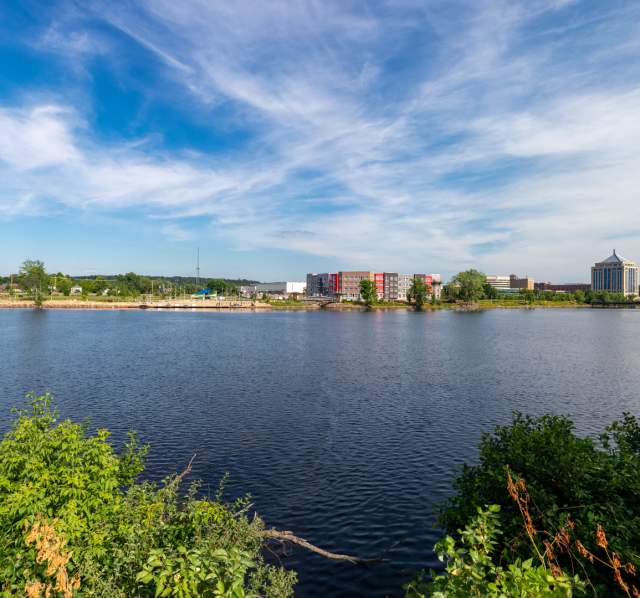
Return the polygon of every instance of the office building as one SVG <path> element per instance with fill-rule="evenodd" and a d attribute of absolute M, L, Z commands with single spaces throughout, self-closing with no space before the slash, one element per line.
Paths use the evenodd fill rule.
<path fill-rule="evenodd" d="M 638 294 L 640 282 L 638 268 L 634 262 L 617 255 L 614 248 L 613 254 L 604 260 L 595 264 L 591 269 L 591 289 L 594 291 L 607 291 L 613 293 L 621 293 L 627 296 L 636 295 Z"/>
<path fill-rule="evenodd" d="M 509 277 L 509 287 L 513 289 L 517 289 L 534 290 L 534 286 L 535 284 L 534 279 L 527 276 L 523 278 L 518 278 L 517 274 L 511 274 Z"/>
<path fill-rule="evenodd" d="M 522 289 L 529 290 L 534 290 L 535 284 L 534 279 L 527 276 L 520 278 L 515 274 L 510 274 L 509 276 L 503 275 L 490 275 L 486 276 L 486 283 L 499 291 L 518 290 Z"/>
<path fill-rule="evenodd" d="M 491 286 L 497 289 L 506 289 L 511 288 L 511 280 L 510 276 L 496 275 L 487 275 L 486 278 L 486 283 Z"/>

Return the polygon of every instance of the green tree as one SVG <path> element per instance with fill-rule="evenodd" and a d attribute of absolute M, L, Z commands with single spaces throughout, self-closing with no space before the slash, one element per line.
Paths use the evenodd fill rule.
<path fill-rule="evenodd" d="M 498 290 L 493 286 L 487 283 L 486 282 L 483 286 L 483 294 L 485 299 L 493 300 L 498 298 Z"/>
<path fill-rule="evenodd" d="M 407 293 L 407 297 L 408 301 L 414 304 L 417 311 L 421 311 L 427 300 L 428 294 L 427 286 L 422 278 L 414 277 Z"/>
<path fill-rule="evenodd" d="M 452 284 L 458 287 L 458 294 L 459 298 L 467 302 L 472 302 L 482 298 L 484 291 L 484 286 L 486 282 L 486 275 L 474 269 L 470 269 L 459 273 L 453 277 Z"/>
<path fill-rule="evenodd" d="M 106 289 L 108 285 L 107 281 L 101 276 L 97 276 L 95 279 L 94 284 L 94 292 L 99 295 L 103 293 Z"/>
<path fill-rule="evenodd" d="M 87 426 L 59 420 L 48 396 L 32 398 L 29 408 L 17 412 L 17 418 L 0 444 L 0 593 L 4 596 L 61 596 L 82 595 L 109 598 L 116 596 L 153 596 L 241 598 L 291 597 L 295 574 L 263 563 L 264 525 L 259 518 L 248 517 L 249 502 L 246 498 L 229 503 L 222 500 L 221 491 L 212 500 L 200 495 L 195 484 L 185 494 L 180 490 L 185 474 L 170 476 L 160 484 L 135 481 L 143 469 L 146 449 L 138 445 L 134 435 L 118 454 L 110 444 L 108 431 L 102 429 L 89 436 Z"/>
<path fill-rule="evenodd" d="M 37 306 L 42 305 L 45 295 L 48 291 L 49 281 L 49 277 L 46 272 L 44 263 L 39 260 L 31 260 L 29 259 L 24 261 L 21 266 L 19 275 L 21 280 L 22 285 L 29 293 Z"/>
<path fill-rule="evenodd" d="M 448 302 L 452 302 L 456 301 L 459 297 L 459 287 L 455 283 L 451 282 L 443 286 L 443 294 L 444 300 Z"/>
<path fill-rule="evenodd" d="M 360 281 L 359 286 L 360 296 L 363 302 L 369 307 L 376 303 L 377 299 L 377 292 L 376 287 L 374 282 L 368 279 L 364 279 Z"/>
<path fill-rule="evenodd" d="M 118 275 L 115 277 L 117 290 L 119 295 L 134 297 L 144 293 L 150 293 L 152 287 L 151 278 L 139 275 L 133 272 L 130 272 L 123 275 Z"/>
<path fill-rule="evenodd" d="M 82 279 L 78 281 L 78 282 L 82 289 L 83 295 L 87 295 L 95 292 L 95 285 L 94 280 L 90 279 Z"/>
<path fill-rule="evenodd" d="M 226 295 L 227 286 L 224 280 L 218 279 L 209 279 L 207 282 L 207 288 L 218 295 Z"/>
<path fill-rule="evenodd" d="M 61 276 L 56 276 L 55 283 L 57 290 L 66 296 L 69 296 L 71 287 L 74 285 L 73 280 L 63 275 Z"/>

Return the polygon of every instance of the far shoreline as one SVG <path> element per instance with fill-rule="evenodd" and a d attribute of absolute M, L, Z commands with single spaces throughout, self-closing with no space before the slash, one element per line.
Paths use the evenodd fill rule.
<path fill-rule="evenodd" d="M 116 301 L 112 302 L 85 300 L 47 300 L 38 308 L 32 300 L 0 300 L 0 310 L 29 309 L 84 311 L 159 311 L 174 312 L 178 311 L 241 312 L 266 312 L 287 311 L 291 312 L 308 311 L 347 312 L 384 311 L 416 311 L 414 306 L 377 304 L 369 307 L 363 304 L 349 303 L 331 304 L 324 307 L 317 303 L 267 303 L 255 301 L 160 301 L 151 302 L 129 301 Z M 635 309 L 637 305 L 602 305 L 580 304 L 573 302 L 544 302 L 524 303 L 500 302 L 491 303 L 484 301 L 472 304 L 450 303 L 425 305 L 421 311 L 425 313 L 443 311 L 473 312 L 500 309 L 582 309 L 586 308 L 605 309 Z"/>

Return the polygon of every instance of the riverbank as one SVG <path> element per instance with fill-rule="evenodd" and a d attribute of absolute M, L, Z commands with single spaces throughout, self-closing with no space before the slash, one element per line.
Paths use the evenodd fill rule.
<path fill-rule="evenodd" d="M 111 301 L 64 299 L 46 300 L 42 305 L 41 309 L 68 310 L 192 310 L 198 309 L 209 310 L 269 310 L 270 306 L 265 303 L 254 301 L 213 301 L 191 300 L 181 300 L 129 301 Z M 36 307 L 33 300 L 6 300 L 0 299 L 0 309 L 32 309 Z"/>

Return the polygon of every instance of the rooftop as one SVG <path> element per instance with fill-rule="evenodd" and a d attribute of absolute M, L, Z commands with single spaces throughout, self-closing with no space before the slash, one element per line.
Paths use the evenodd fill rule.
<path fill-rule="evenodd" d="M 615 248 L 613 251 L 612 255 L 607 258 L 606 259 L 601 261 L 600 263 L 621 263 L 628 262 L 632 261 L 625 258 L 617 255 Z"/>

